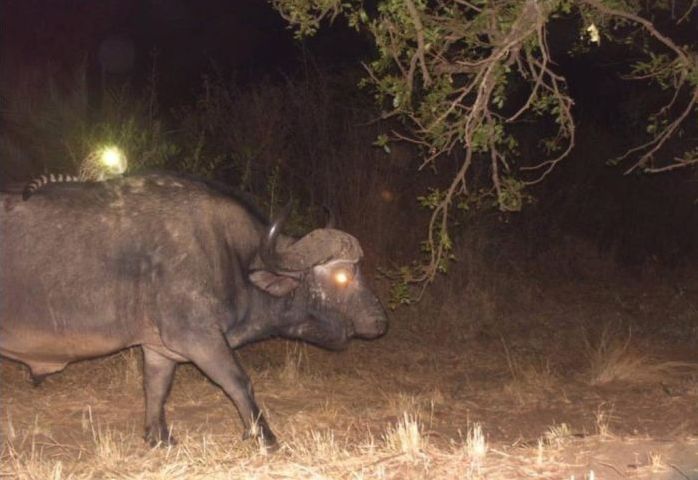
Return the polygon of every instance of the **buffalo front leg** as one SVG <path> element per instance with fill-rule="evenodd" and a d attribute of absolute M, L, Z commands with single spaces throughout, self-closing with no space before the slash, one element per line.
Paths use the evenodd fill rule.
<path fill-rule="evenodd" d="M 164 405 L 170 390 L 175 369 L 176 362 L 150 349 L 143 347 L 144 359 L 144 384 L 146 409 L 145 420 L 145 440 L 153 447 L 160 445 L 172 445 L 177 444 L 166 424 Z"/>
<path fill-rule="evenodd" d="M 236 355 L 230 350 L 222 336 L 218 340 L 197 347 L 190 345 L 188 349 L 188 358 L 211 380 L 222 388 L 227 395 L 234 403 L 242 419 L 245 430 L 245 438 L 251 437 L 261 440 L 267 448 L 273 450 L 277 448 L 277 441 L 255 401 L 252 387 L 249 377 L 239 363 Z"/>

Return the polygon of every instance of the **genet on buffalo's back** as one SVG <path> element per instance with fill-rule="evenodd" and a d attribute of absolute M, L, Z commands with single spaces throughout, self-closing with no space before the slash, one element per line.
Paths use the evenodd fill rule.
<path fill-rule="evenodd" d="M 275 336 L 304 340 L 327 348 L 340 349 L 351 337 L 376 338 L 387 330 L 387 317 L 377 297 L 366 287 L 358 266 L 363 254 L 357 238 L 332 228 L 318 229 L 297 240 L 280 233 L 285 214 L 271 226 L 243 202 L 201 181 L 161 174 L 119 178 L 99 183 L 48 184 L 24 202 L 19 194 L 3 194 L 0 223 L 2 267 L 0 273 L 0 354 L 28 365 L 35 379 L 62 370 L 69 362 L 106 354 L 139 344 L 144 351 L 145 413 L 146 440 L 152 444 L 173 442 L 164 418 L 164 406 L 177 362 L 193 362 L 234 401 L 248 434 L 261 437 L 271 447 L 277 443 L 254 399 L 250 381 L 231 350 L 253 341 Z"/>

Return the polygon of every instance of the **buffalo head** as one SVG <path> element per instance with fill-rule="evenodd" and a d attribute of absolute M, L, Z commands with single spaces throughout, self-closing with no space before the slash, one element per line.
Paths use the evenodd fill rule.
<path fill-rule="evenodd" d="M 370 290 L 361 274 L 359 264 L 364 254 L 357 239 L 348 233 L 332 228 L 316 229 L 298 240 L 280 235 L 280 230 L 289 213 L 287 208 L 270 227 L 261 243 L 259 254 L 265 268 L 253 272 L 250 277 L 256 286 L 277 297 L 284 297 L 285 305 L 282 325 L 279 332 L 282 336 L 304 340 L 326 348 L 335 349 L 343 348 L 351 337 L 370 339 L 383 335 L 387 329 L 387 318 L 384 310 L 375 294 Z"/>

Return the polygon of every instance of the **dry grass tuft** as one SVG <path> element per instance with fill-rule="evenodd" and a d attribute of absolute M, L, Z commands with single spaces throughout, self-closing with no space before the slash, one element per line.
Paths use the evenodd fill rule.
<path fill-rule="evenodd" d="M 481 425 L 479 423 L 475 423 L 468 430 L 465 441 L 465 446 L 468 456 L 472 461 L 477 462 L 484 460 L 485 456 L 487 455 L 488 447 Z"/>
<path fill-rule="evenodd" d="M 279 372 L 279 378 L 286 383 L 297 383 L 308 377 L 307 367 L 308 363 L 308 347 L 300 342 L 287 342 L 285 345 L 285 354 L 283 367 Z"/>
<path fill-rule="evenodd" d="M 538 439 L 536 449 L 536 459 L 535 464 L 538 466 L 542 466 L 545 462 L 545 444 L 543 440 L 544 439 Z"/>
<path fill-rule="evenodd" d="M 696 371 L 698 364 L 688 362 L 666 361 L 658 361 L 649 355 L 641 353 L 631 346 L 632 335 L 629 330 L 627 337 L 623 338 L 606 325 L 601 333 L 594 344 L 585 336 L 586 353 L 589 363 L 589 384 L 594 385 L 602 385 L 614 382 L 622 382 L 640 384 L 665 382 L 692 371 Z"/>
<path fill-rule="evenodd" d="M 336 440 L 334 432 L 328 430 L 322 431 L 316 431 L 314 430 L 310 432 L 311 439 L 312 451 L 319 455 L 322 458 L 327 460 L 334 461 L 341 456 L 342 451 Z"/>
<path fill-rule="evenodd" d="M 537 399 L 542 395 L 554 389 L 559 380 L 547 359 L 534 359 L 526 358 L 525 360 L 512 353 L 503 338 L 501 341 L 505 354 L 507 364 L 512 380 L 504 385 L 504 391 L 518 399 L 519 403 L 524 404 Z"/>
<path fill-rule="evenodd" d="M 57 480 L 68 478 L 63 476 L 63 463 L 59 460 L 54 462 L 50 461 L 46 461 L 44 451 L 33 443 L 29 454 L 25 452 L 20 453 L 12 444 L 4 445 L 0 453 L 2 467 L 0 467 L 0 477 L 13 478 L 19 480 L 34 480 L 38 479 Z"/>
<path fill-rule="evenodd" d="M 537 440 L 536 444 L 534 457 L 536 466 L 540 467 L 557 463 L 557 455 L 568 445 L 572 437 L 572 433 L 569 427 L 566 423 L 551 425 L 543 436 Z"/>
<path fill-rule="evenodd" d="M 650 469 L 654 473 L 662 472 L 667 470 L 667 466 L 665 461 L 663 457 L 660 453 L 654 452 L 648 452 L 648 461 Z"/>
<path fill-rule="evenodd" d="M 547 445 L 559 448 L 563 446 L 570 438 L 573 435 L 569 427 L 565 422 L 560 424 L 550 426 L 544 436 L 544 440 Z"/>
<path fill-rule="evenodd" d="M 426 446 L 426 440 L 422 433 L 421 426 L 416 415 L 404 412 L 403 417 L 394 426 L 390 427 L 384 436 L 385 442 L 389 450 L 399 453 L 405 454 L 411 458 L 418 458 Z"/>
<path fill-rule="evenodd" d="M 600 405 L 595 414 L 595 419 L 596 429 L 597 433 L 602 440 L 606 440 L 615 439 L 616 437 L 611 431 L 610 426 L 610 422 L 613 417 L 612 411 L 606 411 Z"/>

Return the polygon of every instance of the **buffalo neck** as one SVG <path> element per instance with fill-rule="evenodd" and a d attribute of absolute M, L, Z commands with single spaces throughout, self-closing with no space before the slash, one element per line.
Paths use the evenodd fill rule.
<path fill-rule="evenodd" d="M 234 349 L 244 345 L 275 336 L 281 336 L 289 325 L 294 323 L 292 312 L 293 295 L 282 297 L 278 297 L 270 295 L 253 286 L 249 286 L 248 307 L 238 313 L 235 323 L 226 333 L 226 338 L 230 347 Z"/>

